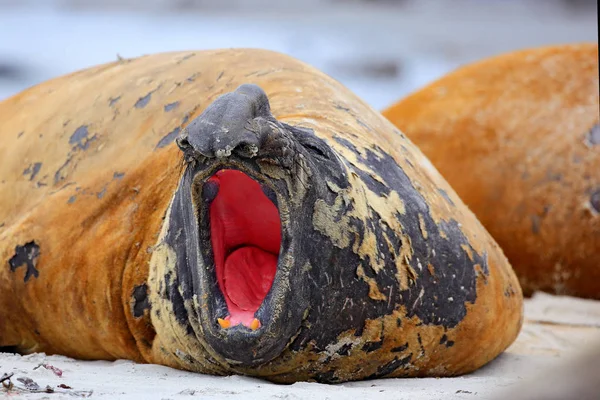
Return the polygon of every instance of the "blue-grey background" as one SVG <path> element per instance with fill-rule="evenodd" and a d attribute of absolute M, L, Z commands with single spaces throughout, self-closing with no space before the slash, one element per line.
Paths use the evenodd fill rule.
<path fill-rule="evenodd" d="M 0 0 L 0 100 L 47 79 L 89 66 L 114 60 L 117 56 L 128 57 L 163 51 L 235 47 L 255 47 L 276 50 L 306 61 L 344 83 L 376 108 L 381 108 L 460 65 L 507 51 L 536 46 L 598 40 L 597 0 L 301 0 L 297 1 L 249 0 Z"/>

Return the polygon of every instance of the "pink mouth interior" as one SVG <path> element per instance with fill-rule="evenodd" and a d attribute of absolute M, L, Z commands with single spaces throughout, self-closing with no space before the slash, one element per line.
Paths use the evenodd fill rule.
<path fill-rule="evenodd" d="M 243 324 L 249 327 L 257 311 L 271 287 L 275 276 L 281 241 L 281 229 L 278 209 L 264 194 L 259 184 L 241 171 L 233 170 L 220 170 L 208 180 L 219 185 L 218 193 L 210 206 L 210 216 L 211 238 L 218 285 L 225 298 L 229 312 L 228 319 L 232 325 Z"/>

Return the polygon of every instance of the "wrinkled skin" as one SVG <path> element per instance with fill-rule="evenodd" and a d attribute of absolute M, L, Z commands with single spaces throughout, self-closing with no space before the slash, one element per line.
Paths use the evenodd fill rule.
<path fill-rule="evenodd" d="M 73 131 L 70 139 L 55 133 L 58 143 L 68 142 L 71 168 L 66 172 L 58 150 L 47 156 L 37 174 L 41 177 L 50 164 L 55 166 L 53 190 L 29 188 L 32 174 L 23 175 L 17 159 L 30 159 L 27 146 L 11 159 L 17 179 L 38 202 L 16 195 L 1 198 L 12 212 L 1 232 L 1 257 L 7 261 L 0 276 L 0 345 L 23 352 L 42 351 L 92 359 L 128 358 L 206 373 L 255 375 L 279 382 L 310 380 L 330 382 L 397 376 L 447 376 L 470 372 L 493 359 L 515 339 L 522 321 L 522 294 L 513 272 L 498 246 L 424 157 L 401 133 L 339 84 L 302 63 L 268 51 L 232 50 L 228 51 L 158 55 L 80 73 L 79 81 L 109 82 L 104 90 L 107 107 L 126 102 L 134 107 L 109 113 L 90 106 L 99 100 L 84 86 L 69 98 L 79 97 L 77 116 L 61 108 L 52 97 L 36 108 L 89 127 Z M 211 208 L 219 195 L 212 179 L 221 171 L 241 172 L 259 184 L 280 215 L 281 241 L 273 284 L 254 315 L 260 324 L 223 324 L 229 304 L 219 277 Z M 1 126 L 2 132 L 30 130 L 31 122 L 14 110 L 35 100 L 43 86 L 2 103 L 0 110 L 14 116 Z M 164 114 L 177 115 L 184 103 L 189 111 L 179 128 L 166 127 L 167 136 L 156 134 Z M 83 199 L 82 189 L 109 175 L 114 179 L 101 195 Z M 60 91 L 70 78 L 48 84 Z M 131 82 L 147 82 L 150 91 Z"/>

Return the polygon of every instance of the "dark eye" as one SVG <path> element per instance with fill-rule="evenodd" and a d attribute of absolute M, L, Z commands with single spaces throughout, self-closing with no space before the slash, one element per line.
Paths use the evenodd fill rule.
<path fill-rule="evenodd" d="M 326 159 L 328 159 L 329 158 L 326 152 L 324 151 L 319 147 L 310 143 L 306 143 L 302 145 L 304 146 L 304 147 L 317 155 Z"/>
<path fill-rule="evenodd" d="M 317 156 L 326 160 L 330 160 L 331 158 L 330 153 L 327 148 L 328 147 L 326 143 L 315 135 L 313 130 L 306 128 L 295 127 L 288 125 L 284 124 L 284 127 L 288 128 L 294 135 L 301 145 L 312 154 Z"/>

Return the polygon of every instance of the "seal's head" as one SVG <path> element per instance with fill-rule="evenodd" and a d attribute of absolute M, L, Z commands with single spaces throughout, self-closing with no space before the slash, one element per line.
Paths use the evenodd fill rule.
<path fill-rule="evenodd" d="M 445 334 L 463 322 L 468 306 L 477 300 L 477 275 L 489 276 L 488 254 L 473 247 L 456 219 L 435 220 L 424 185 L 432 182 L 410 178 L 392 156 L 376 143 L 359 147 L 345 137 L 355 138 L 338 127 L 334 132 L 315 132 L 280 122 L 271 115 L 266 95 L 258 86 L 246 85 L 220 97 L 183 131 L 177 141 L 186 165 L 170 205 L 150 270 L 152 320 L 158 339 L 152 345 L 182 363 L 184 368 L 202 372 L 253 374 L 283 381 L 311 378 L 323 382 L 406 374 L 409 363 L 419 362 L 414 349 L 432 329 L 440 338 L 431 342 L 455 344 Z M 416 317 L 415 330 L 406 321 Z"/>
<path fill-rule="evenodd" d="M 318 247 L 328 247 L 310 230 L 315 199 L 327 199 L 334 194 L 325 183 L 343 188 L 348 185 L 345 170 L 341 161 L 325 142 L 314 135 L 313 131 L 293 127 L 277 121 L 271 114 L 268 100 L 263 90 L 254 85 L 242 85 L 236 91 L 221 96 L 182 132 L 176 141 L 185 158 L 186 167 L 170 211 L 169 231 L 164 241 L 175 250 L 177 259 L 176 276 L 180 289 L 172 298 L 175 310 L 196 336 L 204 339 L 208 352 L 219 358 L 224 357 L 229 364 L 249 366 L 266 362 L 276 357 L 298 332 L 309 309 L 310 268 L 324 268 L 330 261 L 322 258 L 320 266 L 308 261 L 308 254 L 323 253 Z M 198 307 L 184 307 L 183 301 L 196 298 Z"/>

